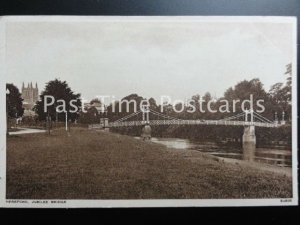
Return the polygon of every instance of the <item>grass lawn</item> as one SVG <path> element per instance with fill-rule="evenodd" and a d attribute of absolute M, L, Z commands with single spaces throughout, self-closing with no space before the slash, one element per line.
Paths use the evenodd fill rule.
<path fill-rule="evenodd" d="M 8 137 L 7 162 L 7 191 L 6 195 L 8 199 L 152 199 L 197 198 L 201 199 L 220 198 L 283 198 L 292 197 L 292 181 L 291 177 L 235 164 L 221 163 L 200 155 L 196 160 L 191 160 L 176 151 L 171 151 L 165 147 L 158 144 L 137 140 L 131 137 L 110 133 L 92 131 L 82 128 L 73 128 L 69 137 L 63 130 L 55 130 L 50 137 L 45 134 L 30 134 Z"/>

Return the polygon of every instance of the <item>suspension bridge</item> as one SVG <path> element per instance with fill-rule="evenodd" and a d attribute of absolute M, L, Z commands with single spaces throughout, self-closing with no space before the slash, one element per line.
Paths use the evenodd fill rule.
<path fill-rule="evenodd" d="M 89 128 L 115 128 L 122 127 L 143 126 L 147 124 L 151 126 L 170 125 L 209 125 L 242 126 L 246 126 L 267 127 L 272 128 L 280 126 L 286 123 L 283 119 L 280 123 L 276 120 L 272 121 L 264 117 L 252 109 L 244 111 L 235 115 L 223 119 L 215 120 L 193 119 L 182 119 L 173 117 L 156 111 L 148 107 L 145 107 L 140 110 L 131 114 L 125 116 L 117 120 L 111 122 L 106 118 L 102 119 L 99 124 L 93 124 L 89 125 Z M 149 118 L 152 117 L 152 119 Z"/>

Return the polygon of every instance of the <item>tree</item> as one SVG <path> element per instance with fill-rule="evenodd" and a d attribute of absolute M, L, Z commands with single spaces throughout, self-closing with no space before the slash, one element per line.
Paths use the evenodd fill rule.
<path fill-rule="evenodd" d="M 71 119 L 73 121 L 78 118 L 78 113 L 81 109 L 81 105 L 80 94 L 75 94 L 68 85 L 66 81 L 61 81 L 57 79 L 56 79 L 52 81 L 49 81 L 46 85 L 45 89 L 40 96 L 40 102 L 39 100 L 34 108 L 34 109 L 38 116 L 39 121 L 40 120 L 45 120 L 48 115 L 50 116 L 52 120 L 65 121 L 65 112 L 57 112 L 56 108 L 62 104 L 59 100 L 64 100 L 66 105 L 65 109 L 66 108 L 68 119 Z M 45 100 L 44 97 L 46 95 L 55 97 L 54 98 L 54 104 L 50 106 L 47 107 L 47 112 L 44 111 Z M 76 100 L 77 101 L 72 104 L 78 107 L 76 112 L 70 112 L 70 109 L 74 110 L 73 106 L 71 109 L 70 101 L 72 100 Z"/>
<path fill-rule="evenodd" d="M 271 97 L 274 101 L 275 103 L 279 103 L 283 100 L 282 97 L 283 97 L 282 95 L 282 91 L 283 83 L 277 83 L 273 85 L 272 85 L 269 91 L 270 98 Z"/>
<path fill-rule="evenodd" d="M 286 70 L 285 74 L 287 75 L 286 84 L 283 88 L 283 91 L 285 99 L 289 104 L 291 104 L 292 90 L 292 65 L 291 63 L 287 65 L 286 66 Z"/>
<path fill-rule="evenodd" d="M 250 95 L 253 95 L 253 99 L 255 100 L 260 99 L 264 99 L 267 97 L 267 93 L 265 91 L 261 82 L 258 78 L 256 78 L 249 81 L 245 80 L 241 82 L 240 82 L 233 88 L 229 88 L 224 94 L 225 99 L 230 100 L 239 99 L 242 101 L 248 99 L 249 99 Z"/>
<path fill-rule="evenodd" d="M 286 113 L 285 114 L 285 119 L 291 118 L 291 112 L 292 82 L 292 66 L 293 65 L 289 64 L 286 67 L 287 71 L 286 69 L 285 75 L 287 75 L 286 83 L 285 84 L 281 83 L 277 83 L 271 86 L 271 88 L 268 93 L 270 97 L 271 101 L 271 105 L 270 106 L 273 110 L 273 112 L 277 112 L 279 117 L 282 112 Z"/>
<path fill-rule="evenodd" d="M 155 111 L 159 111 L 159 108 L 154 98 L 151 97 L 149 100 L 149 104 L 150 108 L 154 110 Z"/>
<path fill-rule="evenodd" d="M 6 84 L 6 89 L 10 90 L 9 91 L 9 95 L 8 93 L 6 100 L 8 115 L 11 118 L 15 118 L 22 117 L 24 112 L 24 110 L 22 106 L 23 98 L 22 100 L 21 95 L 18 88 L 12 84 Z"/>
<path fill-rule="evenodd" d="M 257 106 L 255 103 L 259 100 L 264 100 L 264 102 L 268 102 L 269 100 L 268 94 L 266 92 L 263 87 L 263 85 L 259 79 L 257 78 L 256 78 L 249 81 L 245 80 L 240 82 L 232 88 L 229 88 L 224 94 L 224 99 L 228 100 L 230 104 L 230 110 L 232 113 L 233 109 L 233 100 L 240 100 L 240 103 L 244 101 L 245 100 L 249 100 L 251 94 L 253 97 L 253 109 L 256 110 Z M 236 107 L 236 113 L 241 112 L 241 104 L 237 104 Z M 245 105 L 245 107 L 249 108 L 250 106 L 249 105 Z"/>
<path fill-rule="evenodd" d="M 96 98 L 95 98 L 91 100 L 90 103 L 91 105 L 95 103 L 101 104 L 101 103 L 100 99 Z"/>
<path fill-rule="evenodd" d="M 99 113 L 95 107 L 90 107 L 92 108 L 88 108 L 86 112 L 80 112 L 80 114 L 78 122 L 81 123 L 88 124 L 99 123 Z"/>

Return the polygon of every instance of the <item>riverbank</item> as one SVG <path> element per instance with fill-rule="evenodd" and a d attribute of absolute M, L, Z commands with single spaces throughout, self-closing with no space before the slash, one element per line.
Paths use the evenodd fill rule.
<path fill-rule="evenodd" d="M 208 125 L 194 126 L 184 125 L 182 126 L 153 126 L 151 136 L 159 138 L 171 138 L 188 139 L 194 142 L 213 142 L 223 144 L 221 145 L 227 144 L 230 146 L 242 147 L 242 136 L 244 131 L 242 126 L 228 126 Z M 291 149 L 292 145 L 291 136 L 291 127 L 288 123 L 287 125 L 276 128 L 270 128 L 256 127 L 255 129 L 256 139 L 257 143 L 256 144 L 258 148 L 269 148 L 285 150 Z M 124 128 L 114 128 L 111 129 L 119 133 L 134 136 L 140 136 L 141 130 L 134 127 L 128 127 Z"/>
<path fill-rule="evenodd" d="M 242 160 L 231 158 L 227 158 L 215 156 L 208 153 L 204 153 L 196 150 L 184 150 L 184 151 L 176 149 L 169 149 L 170 153 L 175 153 L 181 155 L 181 156 L 194 162 L 200 161 L 204 159 L 212 160 L 218 162 L 222 164 L 227 163 L 225 164 L 230 164 L 235 166 L 240 167 L 251 169 L 258 170 L 261 172 L 265 171 L 274 173 L 279 175 L 283 175 L 292 178 L 292 168 L 288 167 L 280 167 L 264 163 L 254 162 L 250 162 Z"/>
<path fill-rule="evenodd" d="M 43 134 L 29 134 L 9 137 L 7 144 L 7 198 L 12 199 L 176 199 L 190 199 L 197 198 L 201 199 L 222 198 L 287 198 L 292 197 L 292 178 L 285 174 L 259 169 L 242 164 L 228 163 L 221 162 L 204 154 L 190 153 L 167 148 L 159 144 L 137 140 L 131 137 L 118 134 L 89 130 L 81 128 L 74 128 L 68 136 L 64 130 L 54 130 L 50 136 Z"/>
<path fill-rule="evenodd" d="M 243 159 L 243 152 L 242 147 L 238 147 L 234 145 L 221 144 L 214 142 L 192 141 L 188 139 L 172 138 L 162 138 L 152 137 L 150 141 L 157 143 L 162 144 L 167 147 L 172 149 L 189 150 L 194 150 L 198 151 L 215 156 L 220 158 L 220 160 L 225 159 L 222 161 L 246 162 Z M 255 155 L 255 162 L 259 162 L 258 164 L 252 163 L 257 166 L 261 164 L 266 164 L 273 165 L 279 167 L 287 167 L 291 168 L 292 161 L 292 157 L 291 150 L 282 150 L 266 148 L 256 148 Z M 139 136 L 134 138 L 140 138 Z"/>

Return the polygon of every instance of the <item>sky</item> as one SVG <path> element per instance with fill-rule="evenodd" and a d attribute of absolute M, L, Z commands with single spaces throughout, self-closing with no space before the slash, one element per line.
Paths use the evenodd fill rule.
<path fill-rule="evenodd" d="M 75 22 L 66 20 L 24 20 L 10 21 L 6 23 L 6 54 L 5 58 L 6 72 L 6 82 L 13 83 L 21 89 L 22 83 L 37 82 L 40 90 L 43 90 L 47 82 L 56 78 L 67 81 L 74 92 L 79 93 L 86 99 L 91 99 L 98 95 L 107 95 L 114 96 L 119 99 L 130 94 L 135 93 L 147 98 L 154 97 L 159 103 L 161 95 L 167 95 L 174 99 L 186 99 L 196 94 L 204 95 L 208 90 L 213 96 L 221 97 L 226 89 L 245 79 L 259 78 L 267 91 L 272 84 L 285 81 L 285 66 L 293 61 L 293 27 L 291 23 L 281 22 L 266 22 L 229 20 L 199 20 L 173 19 L 169 20 L 157 19 L 108 19 L 104 20 L 80 20 Z"/>

